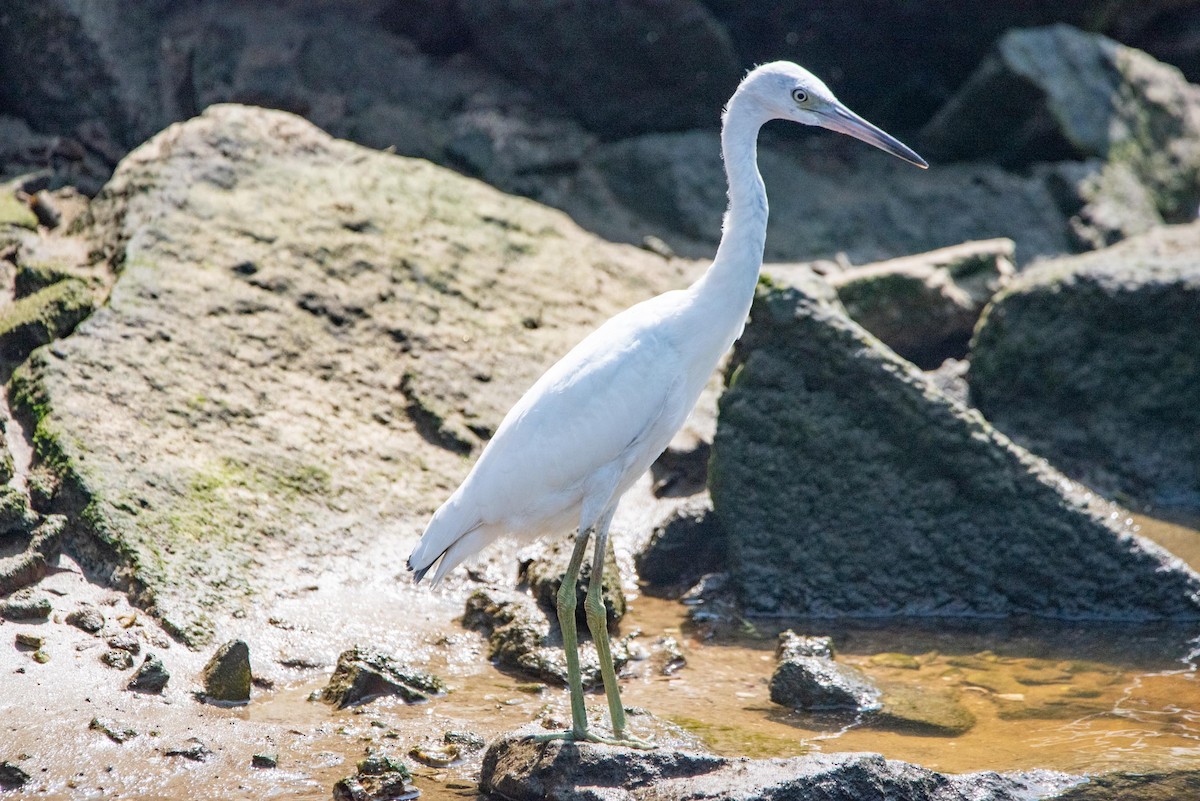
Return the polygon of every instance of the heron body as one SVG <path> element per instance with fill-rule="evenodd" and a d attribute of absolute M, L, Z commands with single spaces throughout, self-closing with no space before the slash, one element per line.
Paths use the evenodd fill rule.
<path fill-rule="evenodd" d="M 418 581 L 436 564 L 433 582 L 502 535 L 527 539 L 579 529 L 576 546 L 558 598 L 572 700 L 572 730 L 563 736 L 576 739 L 602 739 L 588 732 L 579 673 L 574 613 L 575 582 L 590 534 L 596 534 L 595 552 L 587 602 L 588 622 L 597 647 L 616 740 L 626 742 L 623 713 L 610 655 L 599 585 L 608 528 L 619 499 L 662 452 L 685 421 L 719 360 L 741 333 L 752 302 L 763 255 L 768 214 L 767 195 L 757 167 L 756 142 L 760 127 L 770 119 L 782 118 L 848 133 L 920 166 L 926 166 L 917 154 L 845 108 L 820 80 L 793 63 L 777 62 L 751 70 L 732 97 L 723 116 L 722 149 L 730 197 L 718 252 L 705 274 L 686 290 L 671 291 L 638 304 L 608 320 L 547 371 L 508 413 L 463 483 L 435 513 L 408 562 Z"/>

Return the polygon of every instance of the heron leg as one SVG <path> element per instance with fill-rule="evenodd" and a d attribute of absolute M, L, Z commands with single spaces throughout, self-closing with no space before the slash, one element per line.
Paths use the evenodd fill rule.
<path fill-rule="evenodd" d="M 587 732 L 587 722 L 580 664 L 576 618 L 577 596 L 577 580 L 591 532 L 582 528 L 577 536 L 573 551 L 557 595 L 557 613 L 562 635 L 568 675 L 568 684 L 571 700 L 572 722 L 571 735 L 577 739 L 585 739 Z"/>
<path fill-rule="evenodd" d="M 612 516 L 611 511 L 602 518 L 596 530 L 595 547 L 588 591 L 584 603 L 587 621 L 596 648 L 606 695 L 609 707 L 615 743 L 640 748 L 653 748 L 651 744 L 625 734 L 626 722 L 625 711 L 620 697 L 618 681 L 612 657 L 607 624 L 607 611 L 602 597 L 603 572 L 608 540 L 608 531 Z"/>

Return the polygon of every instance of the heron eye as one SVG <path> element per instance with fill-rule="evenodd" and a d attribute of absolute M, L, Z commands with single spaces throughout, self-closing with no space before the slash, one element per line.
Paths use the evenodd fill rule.
<path fill-rule="evenodd" d="M 791 94 L 794 101 L 800 105 L 808 101 L 808 94 L 802 89 L 796 88 L 793 89 Z"/>

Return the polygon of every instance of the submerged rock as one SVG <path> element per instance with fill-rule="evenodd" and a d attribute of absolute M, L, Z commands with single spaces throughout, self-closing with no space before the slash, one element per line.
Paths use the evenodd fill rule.
<path fill-rule="evenodd" d="M 206 700 L 227 703 L 245 703 L 250 700 L 252 677 L 248 646 L 243 640 L 233 640 L 219 647 L 203 670 L 201 676 L 203 687 L 203 695 Z"/>
<path fill-rule="evenodd" d="M 874 754 L 822 754 L 786 759 L 729 758 L 661 747 L 652 752 L 612 746 L 555 742 L 539 743 L 517 734 L 497 741 L 485 752 L 479 789 L 515 801 L 552 798 L 558 801 L 582 801 L 603 798 L 610 801 L 672 801 L 737 798 L 746 801 L 793 798 L 809 801 L 892 801 L 1028 801 L 1051 798 L 1083 779 L 1049 771 L 1007 774 L 989 772 L 957 775 L 942 774 Z"/>
<path fill-rule="evenodd" d="M 1069 790 L 1057 797 L 1055 801 L 1178 801 L 1200 797 L 1200 770 L 1179 770 L 1178 771 L 1133 773 L 1117 772 L 1090 777 L 1087 781 Z"/>
<path fill-rule="evenodd" d="M 959 693 L 955 691 L 941 688 L 928 688 L 908 683 L 892 682 L 880 682 L 879 686 L 881 694 L 879 707 L 867 721 L 868 725 L 893 731 L 918 735 L 957 736 L 968 732 L 977 723 L 974 714 L 962 704 Z"/>
<path fill-rule="evenodd" d="M 334 672 L 327 685 L 320 693 L 320 699 L 340 709 L 364 703 L 385 695 L 397 696 L 409 703 L 422 702 L 447 693 L 447 687 L 441 679 L 429 673 L 401 664 L 384 654 L 355 647 L 341 654 Z"/>
<path fill-rule="evenodd" d="M 730 536 L 731 575 L 747 613 L 762 615 L 1027 615 L 1074 619 L 1195 619 L 1200 617 L 1200 576 L 1160 548 L 1136 535 L 1123 512 L 1099 501 L 993 429 L 979 414 L 945 397 L 919 371 L 880 346 L 833 303 L 818 302 L 793 288 L 760 290 L 738 348 L 728 390 L 722 398 L 711 473 L 713 506 Z"/>
<path fill-rule="evenodd" d="M 152 653 L 147 653 L 143 662 L 127 686 L 131 690 L 157 694 L 162 692 L 169 680 L 170 675 L 162 661 Z"/>
<path fill-rule="evenodd" d="M 948 358 L 961 358 L 966 354 L 973 329 L 985 305 L 1013 274 L 1014 243 L 1009 238 L 966 243 L 925 253 L 853 268 L 833 274 L 830 279 L 849 316 L 903 357 L 926 369 L 937 367 Z"/>
<path fill-rule="evenodd" d="M 526 583 L 537 601 L 547 610 L 556 615 L 557 595 L 576 540 L 558 539 L 534 546 L 535 553 L 526 552 L 519 564 L 519 581 Z M 626 611 L 626 602 L 612 541 L 609 537 L 604 562 L 602 596 L 609 628 L 614 630 Z M 587 628 L 585 601 L 590 582 L 594 549 L 592 539 L 579 573 L 576 588 L 577 601 L 576 614 L 579 626 Z"/>
<path fill-rule="evenodd" d="M 335 801 L 390 801 L 417 797 L 420 793 L 411 783 L 411 773 L 405 764 L 400 760 L 380 752 L 373 752 L 357 764 L 357 771 L 354 776 L 341 779 L 334 785 L 333 794 Z"/>
<path fill-rule="evenodd" d="M 1200 224 L 1163 228 L 1102 251 L 1045 262 L 1025 272 L 988 307 L 976 335 L 968 378 L 973 402 L 1000 429 L 1074 478 L 1123 502 L 1200 509 L 1200 385 L 1196 371 L 1200 361 Z"/>

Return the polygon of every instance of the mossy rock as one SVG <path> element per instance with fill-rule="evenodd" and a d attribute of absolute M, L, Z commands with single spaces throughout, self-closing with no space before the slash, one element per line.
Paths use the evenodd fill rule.
<path fill-rule="evenodd" d="M 1200 350 L 1200 224 L 1162 228 L 1105 250 L 1045 262 L 1028 270 L 997 296 L 985 312 L 976 333 L 968 378 L 972 401 L 1001 430 L 1075 478 L 1111 497 L 1159 507 L 1200 510 L 1200 382 L 1197 378 Z"/>
<path fill-rule="evenodd" d="M 760 615 L 957 615 L 1119 619 L 1195 619 L 1200 616 L 1200 576 L 1157 546 L 1137 536 L 1121 511 L 1104 504 L 995 430 L 976 412 L 946 397 L 921 372 L 883 347 L 833 304 L 813 299 L 799 290 L 781 286 L 758 291 L 720 406 L 709 479 L 714 508 L 729 537 L 731 576 L 747 612 Z"/>
<path fill-rule="evenodd" d="M 68 334 L 91 313 L 94 303 L 92 292 L 81 280 L 64 280 L 0 308 L 0 357 L 13 364 L 22 362 L 33 349 Z"/>
<path fill-rule="evenodd" d="M 36 230 L 38 226 L 38 219 L 28 204 L 22 202 L 10 191 L 0 186 L 0 226 L 11 225 L 31 230 Z"/>
<path fill-rule="evenodd" d="M 217 650 L 202 672 L 203 693 L 206 700 L 222 703 L 245 703 L 250 701 L 252 677 L 248 646 L 244 641 L 235 640 L 226 643 Z"/>

